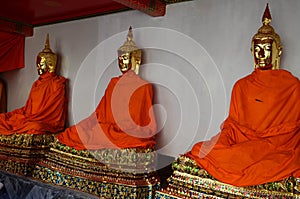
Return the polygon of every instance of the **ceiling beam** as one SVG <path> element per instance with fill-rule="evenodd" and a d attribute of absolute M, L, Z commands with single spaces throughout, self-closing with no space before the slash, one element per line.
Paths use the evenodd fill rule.
<path fill-rule="evenodd" d="M 3 18 L 0 18 L 0 31 L 4 31 L 14 33 L 24 34 L 26 37 L 29 36 L 33 36 L 33 27 L 30 25 L 25 24 L 11 20 Z"/>
<path fill-rule="evenodd" d="M 160 16 L 164 16 L 166 11 L 166 3 L 161 1 L 162 0 L 114 0 L 114 1 L 122 4 L 133 9 L 141 11 L 151 16 L 156 17 Z"/>

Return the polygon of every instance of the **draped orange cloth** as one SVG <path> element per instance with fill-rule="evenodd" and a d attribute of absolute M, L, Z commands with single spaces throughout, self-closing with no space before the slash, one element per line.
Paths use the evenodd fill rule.
<path fill-rule="evenodd" d="M 34 82 L 31 89 L 28 99 L 24 107 L 15 110 L 7 113 L 0 114 L 0 134 L 4 135 L 8 135 L 16 133 L 20 134 L 22 133 L 35 134 L 56 133 L 63 130 L 65 123 L 67 110 L 66 85 L 66 79 L 58 75 L 51 73 L 46 73 L 41 75 L 40 75 L 39 79 Z"/>
<path fill-rule="evenodd" d="M 195 144 L 192 150 L 186 154 L 197 162 L 197 164 L 206 170 L 219 181 L 238 186 L 245 186 L 256 185 L 281 180 L 290 176 L 300 177 L 300 84 L 299 80 L 290 73 L 284 70 L 255 70 L 254 72 L 238 81 L 234 86 L 232 93 L 229 115 L 221 127 L 221 132 L 209 141 L 201 142 Z"/>
<path fill-rule="evenodd" d="M 152 99 L 153 93 L 151 84 L 142 79 L 132 71 L 129 71 L 118 77 L 112 78 L 107 87 L 105 93 L 96 109 L 89 117 L 70 127 L 56 137 L 62 143 L 78 150 L 89 149 L 116 148 L 151 148 L 155 146 L 155 139 L 156 123 L 152 106 Z"/>

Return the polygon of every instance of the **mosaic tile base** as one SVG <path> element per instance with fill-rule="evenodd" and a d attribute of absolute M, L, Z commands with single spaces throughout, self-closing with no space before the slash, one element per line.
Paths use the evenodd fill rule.
<path fill-rule="evenodd" d="M 193 160 L 189 158 L 184 156 L 180 156 L 176 161 L 174 161 L 172 166 L 173 170 L 173 174 L 168 179 L 168 186 L 164 189 L 156 192 L 155 198 L 159 199 L 176 198 L 192 198 L 190 199 L 199 198 L 240 198 L 238 199 L 247 198 L 258 198 L 265 199 L 263 198 L 278 199 L 300 199 L 299 189 L 300 187 L 300 179 L 291 177 L 281 181 L 248 187 L 238 187 L 234 186 L 224 183 L 218 181 L 211 176 L 204 170 L 197 166 L 197 165 Z"/>

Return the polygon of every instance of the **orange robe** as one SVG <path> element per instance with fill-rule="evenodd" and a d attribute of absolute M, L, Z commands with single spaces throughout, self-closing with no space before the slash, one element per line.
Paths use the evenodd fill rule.
<path fill-rule="evenodd" d="M 62 143 L 78 150 L 89 149 L 116 148 L 151 148 L 155 146 L 155 140 L 156 122 L 154 118 L 154 114 L 152 108 L 152 99 L 153 93 L 151 84 L 143 80 L 132 71 L 129 71 L 118 77 L 112 78 L 102 98 L 95 111 L 87 118 L 83 120 L 76 125 L 73 125 L 57 136 L 58 140 Z"/>
<path fill-rule="evenodd" d="M 35 134 L 56 133 L 63 130 L 65 123 L 67 110 L 66 85 L 66 79 L 58 75 L 51 73 L 46 73 L 41 75 L 38 80 L 33 83 L 29 96 L 25 106 L 10 112 L 0 114 L 0 134 L 4 135 L 8 135 L 16 133 L 20 134 L 22 133 Z"/>
<path fill-rule="evenodd" d="M 206 170 L 219 181 L 238 186 L 245 186 L 256 185 L 281 180 L 290 176 L 300 177 L 300 81 L 290 73 L 284 70 L 255 70 L 253 73 L 243 78 L 236 83 L 232 91 L 231 101 L 229 115 L 222 125 L 220 133 L 209 141 L 196 143 L 192 150 L 186 154 L 197 162 L 197 164 Z"/>

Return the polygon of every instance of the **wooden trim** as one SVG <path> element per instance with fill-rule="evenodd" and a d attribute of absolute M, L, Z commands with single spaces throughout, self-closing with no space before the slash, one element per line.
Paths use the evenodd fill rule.
<path fill-rule="evenodd" d="M 27 37 L 29 36 L 33 36 L 33 27 L 31 25 L 18 22 L 8 19 L 4 18 L 0 18 L 0 30 L 3 31 L 16 33 L 23 34 Z"/>
<path fill-rule="evenodd" d="M 133 9 L 141 11 L 151 16 L 156 17 L 160 16 L 164 16 L 166 11 L 166 4 L 164 1 L 158 0 L 114 0 L 114 1 L 122 4 Z"/>

